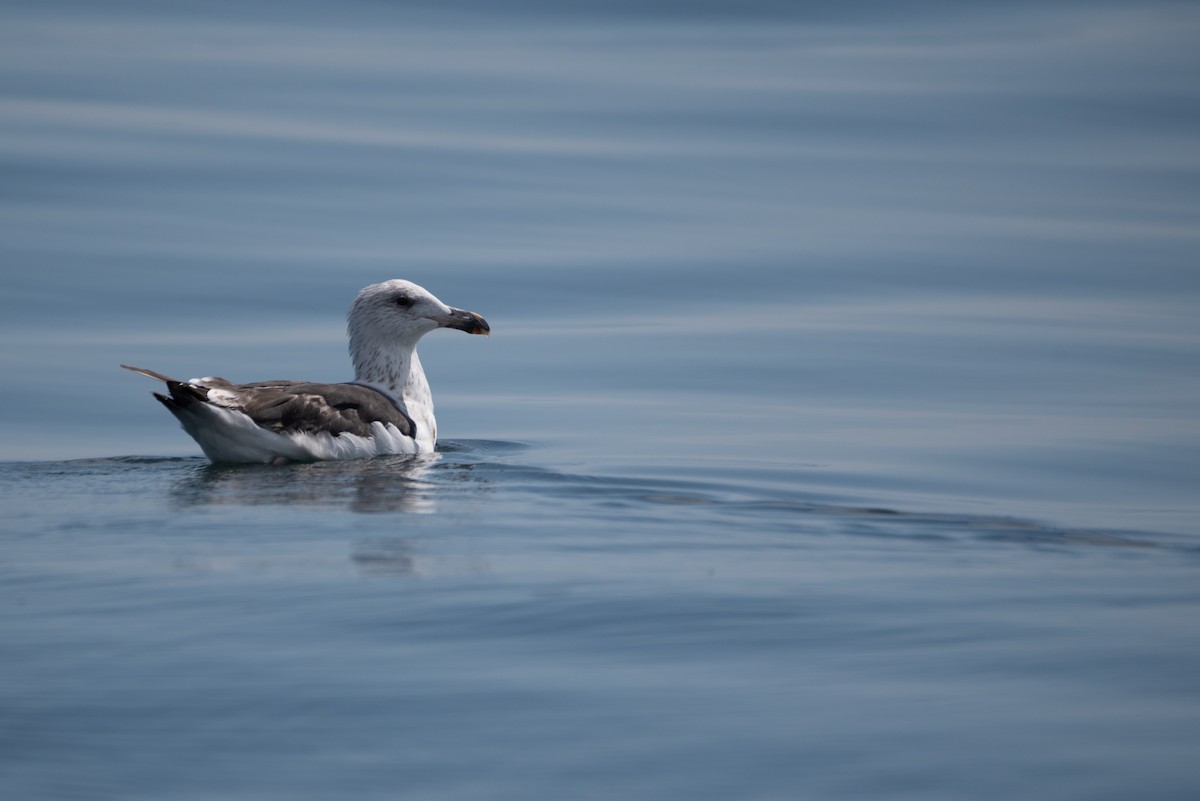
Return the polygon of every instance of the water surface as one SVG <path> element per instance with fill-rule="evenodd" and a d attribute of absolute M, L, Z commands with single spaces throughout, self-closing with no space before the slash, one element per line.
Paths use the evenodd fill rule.
<path fill-rule="evenodd" d="M 0 541 L 0 795 L 16 798 L 1013 798 L 1195 798 L 1200 724 L 1197 562 L 1200 458 L 1197 12 L 1176 3 L 902 4 L 487 4 L 259 3 L 130 3 L 8 4 L 0 31 Z M 123 362 L 181 377 L 349 379 L 342 315 L 361 285 L 404 276 L 492 323 L 490 339 L 437 331 L 421 344 L 444 439 L 429 457 L 265 468 L 211 467 Z"/>

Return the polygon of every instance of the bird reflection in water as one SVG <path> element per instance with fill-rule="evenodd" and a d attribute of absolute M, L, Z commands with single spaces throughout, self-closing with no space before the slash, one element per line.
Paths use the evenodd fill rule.
<path fill-rule="evenodd" d="M 283 535 L 293 529 L 295 511 L 348 512 L 365 515 L 418 515 L 423 519 L 402 524 L 384 519 L 366 526 L 335 527 L 333 531 L 354 531 L 357 536 L 346 543 L 354 570 L 364 577 L 409 576 L 431 571 L 489 572 L 486 564 L 479 560 L 431 559 L 422 550 L 420 535 L 438 531 L 442 523 L 434 516 L 442 507 L 463 510 L 492 497 L 497 473 L 504 468 L 496 461 L 525 450 L 525 444 L 473 440 L 439 443 L 440 452 L 410 456 L 387 456 L 368 459 L 273 466 L 257 465 L 221 466 L 204 464 L 185 470 L 169 491 L 172 504 L 181 510 L 209 507 L 283 507 L 290 510 L 282 516 L 271 513 L 260 519 L 255 531 L 282 533 L 274 539 L 268 560 L 285 560 Z"/>
<path fill-rule="evenodd" d="M 340 507 L 356 513 L 394 513 L 431 514 L 437 511 L 436 486 L 430 479 L 430 470 L 443 458 L 439 452 L 412 456 L 383 457 L 371 459 L 276 466 L 204 466 L 184 478 L 172 490 L 172 498 L 179 507 L 240 505 L 253 506 L 267 505 Z"/>

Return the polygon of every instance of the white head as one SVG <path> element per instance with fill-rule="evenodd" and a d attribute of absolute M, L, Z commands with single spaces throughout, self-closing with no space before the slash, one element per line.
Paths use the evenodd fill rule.
<path fill-rule="evenodd" d="M 365 287 L 359 292 L 348 313 L 349 348 L 357 377 L 364 378 L 387 365 L 396 365 L 407 362 L 415 345 L 423 335 L 439 327 L 453 328 L 473 334 L 488 334 L 491 328 L 480 315 L 448 306 L 422 287 L 410 281 L 396 279 Z"/>

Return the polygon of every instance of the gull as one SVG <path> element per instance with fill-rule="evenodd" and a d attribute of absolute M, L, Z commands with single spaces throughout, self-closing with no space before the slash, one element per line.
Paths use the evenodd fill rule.
<path fill-rule="evenodd" d="M 215 376 L 180 381 L 154 371 L 122 364 L 124 368 L 165 383 L 169 394 L 153 393 L 214 463 L 262 463 L 271 464 L 364 458 L 387 454 L 413 454 L 433 452 L 438 432 L 429 385 L 415 347 L 423 335 L 438 328 L 453 328 L 472 334 L 490 334 L 490 326 L 480 315 L 448 306 L 422 287 L 407 280 L 395 279 L 365 287 L 358 294 L 347 315 L 348 346 L 356 378 L 348 383 L 316 383 L 294 380 L 276 380 L 237 384 Z"/>

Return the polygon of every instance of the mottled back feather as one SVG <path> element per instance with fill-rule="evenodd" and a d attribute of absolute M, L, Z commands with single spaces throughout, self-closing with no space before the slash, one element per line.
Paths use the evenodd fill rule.
<path fill-rule="evenodd" d="M 325 384 L 287 380 L 262 381 L 238 385 L 221 377 L 209 377 L 193 383 L 183 382 L 143 368 L 121 365 L 125 368 L 165 382 L 171 395 L 154 394 L 173 414 L 193 403 L 205 403 L 242 412 L 260 427 L 282 434 L 326 432 L 335 435 L 346 433 L 369 438 L 372 434 L 371 424 L 377 422 L 393 425 L 404 436 L 416 437 L 416 425 L 405 411 L 384 394 L 370 387 L 352 383 Z M 220 397 L 209 398 L 215 390 Z"/>
<path fill-rule="evenodd" d="M 334 435 L 348 433 L 366 437 L 372 436 L 371 422 L 390 423 L 406 436 L 415 436 L 415 425 L 408 415 L 383 394 L 371 388 L 351 383 L 329 384 L 279 381 L 237 385 L 226 382 L 213 387 L 232 393 L 236 399 L 235 404 L 223 401 L 219 404 L 242 411 L 258 425 L 281 434 L 329 432 Z"/>

